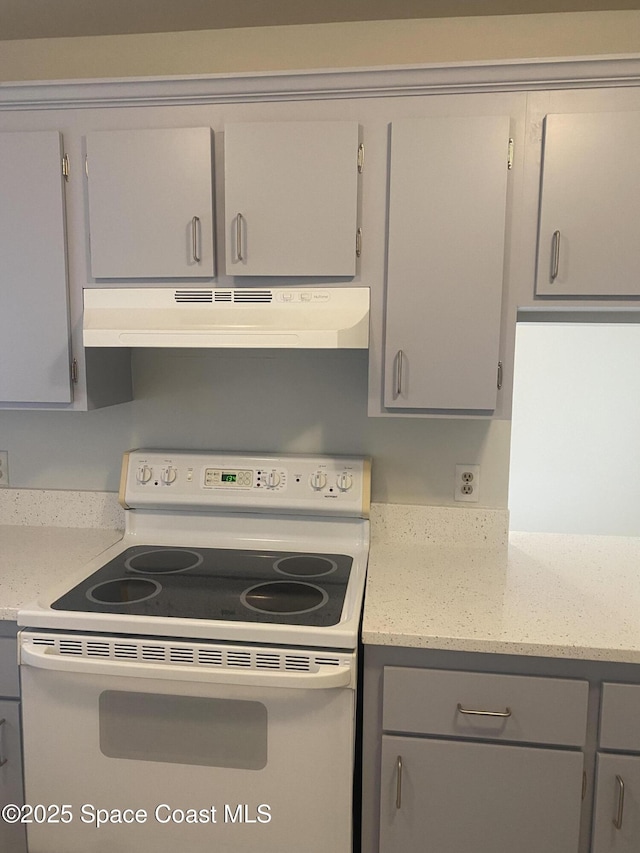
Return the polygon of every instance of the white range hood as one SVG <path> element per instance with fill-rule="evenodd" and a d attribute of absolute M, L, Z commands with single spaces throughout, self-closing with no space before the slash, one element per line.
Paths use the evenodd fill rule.
<path fill-rule="evenodd" d="M 84 288 L 83 342 L 86 347 L 296 348 L 367 348 L 369 331 L 369 288 L 312 286 L 279 288 L 187 288 L 164 287 L 136 288 Z"/>

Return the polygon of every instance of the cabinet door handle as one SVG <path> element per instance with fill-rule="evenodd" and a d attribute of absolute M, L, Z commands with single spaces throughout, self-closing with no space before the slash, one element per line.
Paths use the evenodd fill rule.
<path fill-rule="evenodd" d="M 402 757 L 398 755 L 396 766 L 396 808 L 398 811 L 401 807 L 402 793 L 402 780 L 403 764 Z"/>
<path fill-rule="evenodd" d="M 194 262 L 200 263 L 201 259 L 199 255 L 198 241 L 199 231 L 199 225 L 200 221 L 199 217 L 195 216 L 191 220 L 192 240 L 192 254 Z"/>
<path fill-rule="evenodd" d="M 560 231 L 556 230 L 553 234 L 552 243 L 552 253 L 551 276 L 551 282 L 555 281 L 558 275 L 559 270 L 560 248 Z"/>
<path fill-rule="evenodd" d="M 492 711 L 463 708 L 459 702 L 457 705 L 457 711 L 462 714 L 470 715 L 485 716 L 504 718 L 509 718 L 512 714 L 512 710 L 507 706 L 504 711 Z"/>
<path fill-rule="evenodd" d="M 625 788 L 623 779 L 620 775 L 616 775 L 615 779 L 617 786 L 618 797 L 616 814 L 612 821 L 614 827 L 618 830 L 622 829 L 623 817 Z"/>
<path fill-rule="evenodd" d="M 8 759 L 4 756 L 3 751 L 0 751 L 0 767 L 7 763 Z M 2 718 L 1 720 L 0 718 L 0 727 L 3 727 L 6 723 L 6 719 Z"/>
<path fill-rule="evenodd" d="M 238 213 L 236 219 L 236 261 L 244 261 L 242 242 L 243 240 L 243 222 L 244 216 L 240 213 Z"/>
<path fill-rule="evenodd" d="M 401 349 L 397 351 L 396 360 L 396 379 L 395 394 L 396 398 L 400 396 L 402 392 L 403 374 L 403 369 L 404 353 Z"/>

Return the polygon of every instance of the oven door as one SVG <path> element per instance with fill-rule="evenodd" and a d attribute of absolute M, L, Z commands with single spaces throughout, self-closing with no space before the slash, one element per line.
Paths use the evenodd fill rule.
<path fill-rule="evenodd" d="M 30 853 L 127 853 L 146 849 L 155 853 L 260 851 L 264 853 L 350 853 L 352 846 L 352 797 L 355 721 L 355 654 L 237 647 L 115 637 L 48 634 L 25 631 L 20 635 L 26 807 L 24 814 Z"/>

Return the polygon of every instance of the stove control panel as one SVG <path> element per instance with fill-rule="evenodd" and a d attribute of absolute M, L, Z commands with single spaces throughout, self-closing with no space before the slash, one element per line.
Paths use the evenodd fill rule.
<path fill-rule="evenodd" d="M 231 511 L 264 512 L 368 517 L 370 500 L 370 460 L 362 457 L 348 457 L 261 455 L 244 455 L 227 453 L 149 450 L 134 450 L 124 454 L 119 501 L 127 508 L 207 508 Z"/>

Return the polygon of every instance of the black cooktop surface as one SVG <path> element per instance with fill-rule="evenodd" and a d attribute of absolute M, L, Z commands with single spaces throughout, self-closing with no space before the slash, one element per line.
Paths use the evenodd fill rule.
<path fill-rule="evenodd" d="M 168 617 L 302 625 L 324 627 L 334 625 L 340 621 L 352 560 L 347 555 L 274 551 L 176 547 L 141 545 L 127 549 L 54 602 L 52 608 L 58 610 Z"/>

